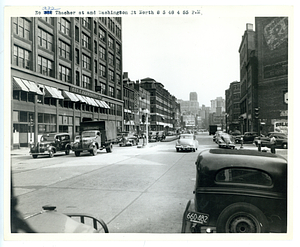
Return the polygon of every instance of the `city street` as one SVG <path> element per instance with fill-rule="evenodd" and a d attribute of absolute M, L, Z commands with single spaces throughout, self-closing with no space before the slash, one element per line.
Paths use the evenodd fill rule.
<path fill-rule="evenodd" d="M 175 152 L 175 141 L 154 143 L 149 143 L 148 148 L 124 147 L 114 146 L 112 154 L 100 150 L 95 157 L 87 153 L 75 158 L 75 153 L 56 155 L 52 158 L 44 157 L 32 158 L 29 154 L 21 155 L 13 154 L 11 159 L 12 175 L 14 192 L 18 199 L 18 208 L 24 216 L 39 212 L 44 205 L 55 205 L 58 212 L 81 213 L 86 213 L 102 219 L 106 222 L 111 233 L 180 233 L 183 213 L 189 199 L 193 198 L 193 192 L 195 180 L 195 163 L 197 155 L 201 150 L 209 148 L 218 148 L 207 132 L 196 135 L 200 145 L 196 152 Z M 279 154 L 287 157 L 287 150 L 277 150 Z M 245 144 L 243 148 L 256 149 L 252 144 Z"/>

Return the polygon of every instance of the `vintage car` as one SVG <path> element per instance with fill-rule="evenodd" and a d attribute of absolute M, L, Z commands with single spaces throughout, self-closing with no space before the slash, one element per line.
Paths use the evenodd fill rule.
<path fill-rule="evenodd" d="M 279 132 L 269 132 L 266 137 L 260 137 L 261 142 L 261 146 L 264 147 L 270 147 L 270 139 L 274 136 L 276 139 L 275 147 L 277 148 L 281 148 L 286 149 L 288 148 L 288 138 L 287 134 Z M 256 137 L 253 142 L 253 144 L 257 146 L 258 144 L 258 137 Z"/>
<path fill-rule="evenodd" d="M 195 152 L 198 148 L 198 141 L 196 140 L 196 136 L 192 134 L 181 134 L 176 142 L 175 147 L 177 152 L 185 150 L 187 150 Z"/>
<path fill-rule="evenodd" d="M 60 152 L 64 152 L 67 156 L 70 152 L 71 148 L 71 144 L 70 135 L 67 133 L 50 133 L 48 134 L 43 134 L 41 137 L 39 142 L 30 145 L 30 151 L 29 151 L 33 158 L 37 158 L 39 154 L 40 155 L 47 155 L 51 158 L 52 158 L 54 154 Z"/>
<path fill-rule="evenodd" d="M 235 137 L 235 141 L 236 143 L 240 143 L 241 141 L 241 136 L 243 139 L 243 143 L 247 143 L 248 142 L 252 143 L 257 136 L 258 138 L 258 133 L 256 132 L 246 132 L 242 135 L 239 135 Z"/>
<path fill-rule="evenodd" d="M 219 148 L 225 148 L 234 149 L 235 147 L 235 141 L 232 135 L 230 135 L 226 133 L 221 133 L 221 134 L 217 136 L 216 143 L 218 144 Z"/>
<path fill-rule="evenodd" d="M 119 146 L 123 146 L 121 147 L 128 146 L 133 146 L 138 144 L 139 140 L 138 136 L 134 133 L 126 132 L 120 132 L 119 135 L 120 136 L 119 139 Z"/>
<path fill-rule="evenodd" d="M 101 219 L 99 219 L 87 214 L 73 213 L 61 213 L 57 211 L 55 206 L 47 205 L 42 207 L 43 209 L 40 211 L 27 216 L 24 218 L 24 222 L 29 226 L 32 232 L 41 233 L 109 233 L 108 228 L 105 222 Z"/>
<path fill-rule="evenodd" d="M 217 143 L 217 139 L 225 132 L 221 131 L 216 131 L 214 135 L 213 136 L 213 141 Z"/>
<path fill-rule="evenodd" d="M 194 194 L 194 199 L 190 200 L 187 205 L 183 216 L 182 229 L 182 233 L 263 233 L 267 232 L 278 233 L 287 233 L 287 160 L 281 156 L 270 153 L 259 152 L 254 150 L 207 149 L 200 153 L 196 161 L 196 178 Z"/>

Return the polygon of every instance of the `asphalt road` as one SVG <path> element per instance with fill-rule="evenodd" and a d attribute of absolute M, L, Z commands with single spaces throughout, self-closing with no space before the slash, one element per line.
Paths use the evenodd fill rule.
<path fill-rule="evenodd" d="M 75 153 L 56 155 L 52 158 L 42 157 L 34 159 L 29 155 L 17 155 L 11 156 L 12 177 L 14 192 L 18 199 L 18 209 L 25 216 L 41 211 L 43 205 L 55 205 L 60 213 L 85 213 L 103 219 L 108 226 L 110 233 L 180 233 L 183 213 L 189 199 L 193 198 L 193 194 L 195 179 L 195 163 L 198 153 L 202 150 L 208 148 L 217 148 L 216 144 L 212 141 L 212 137 L 205 133 L 198 135 L 199 147 L 196 152 L 175 152 L 175 141 L 155 143 L 150 143 L 147 148 L 127 147 L 114 146 L 112 154 L 100 150 L 95 157 L 87 153 L 75 158 Z M 252 144 L 246 144 L 244 148 L 253 148 Z"/>

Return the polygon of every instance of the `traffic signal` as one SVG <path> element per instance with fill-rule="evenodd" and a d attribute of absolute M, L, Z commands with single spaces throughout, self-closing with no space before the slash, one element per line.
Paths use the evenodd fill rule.
<path fill-rule="evenodd" d="M 144 115 L 142 115 L 142 122 L 145 123 L 146 121 L 146 116 Z"/>
<path fill-rule="evenodd" d="M 254 114 L 256 119 L 260 118 L 259 117 L 259 107 L 255 108 L 255 114 Z"/>

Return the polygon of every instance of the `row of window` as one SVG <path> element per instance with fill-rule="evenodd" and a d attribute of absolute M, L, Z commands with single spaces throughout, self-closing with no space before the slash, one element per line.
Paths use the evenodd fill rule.
<path fill-rule="evenodd" d="M 31 69 L 31 63 L 32 59 L 31 56 L 31 52 L 17 46 L 14 46 L 13 64 L 23 68 Z M 54 72 L 54 62 L 42 56 L 38 56 L 38 72 L 46 76 L 55 77 Z M 59 79 L 67 82 L 71 82 L 71 69 L 61 65 L 59 65 Z M 82 67 L 86 69 L 91 70 L 91 58 L 84 54 L 82 54 Z M 60 45 L 61 47 L 60 51 L 62 55 L 67 57 L 70 56 L 69 50 L 65 43 L 61 41 Z M 99 64 L 99 73 L 101 77 L 106 77 L 106 66 L 102 64 Z M 83 79 L 83 84 L 85 88 L 90 88 L 90 77 L 88 80 L 85 76 Z M 113 81 L 115 80 L 115 74 L 113 70 L 109 69 L 108 74 L 110 80 Z M 76 50 L 76 62 L 79 63 L 78 58 L 79 60 L 79 52 L 80 51 Z M 121 82 L 121 76 L 117 73 L 117 83 L 120 84 Z M 79 76 L 76 80 L 76 85 L 79 85 Z M 97 63 L 95 63 L 95 73 L 97 73 Z"/>

